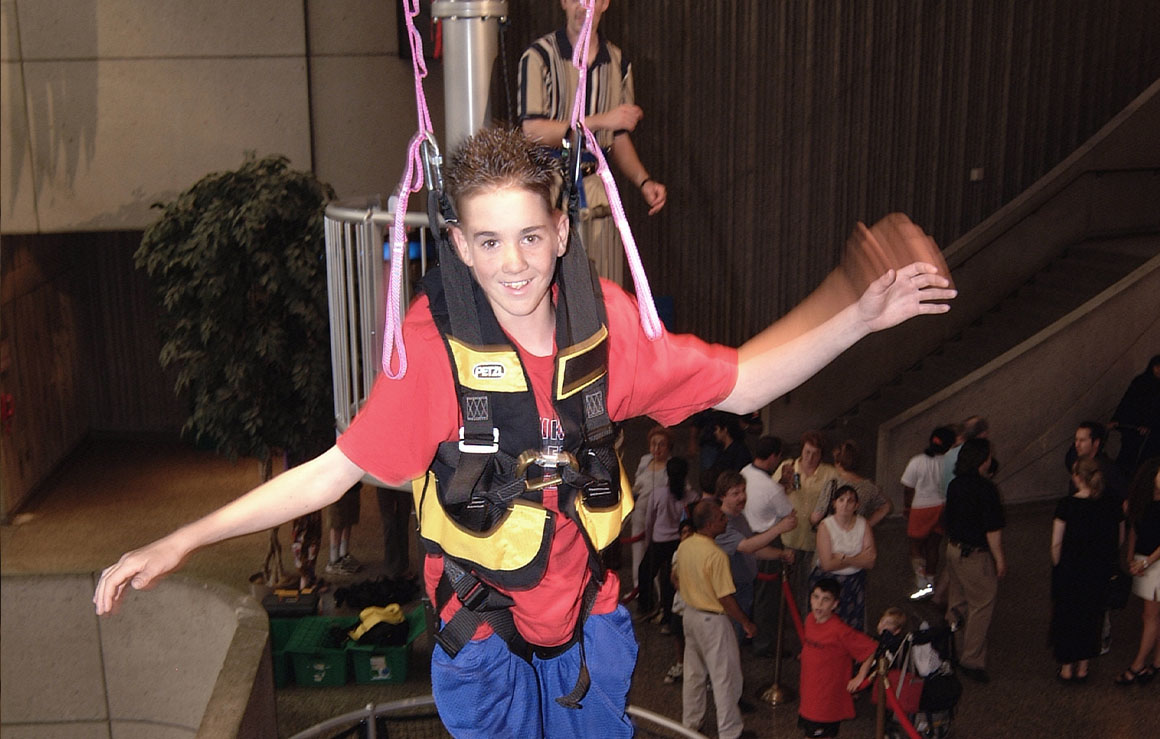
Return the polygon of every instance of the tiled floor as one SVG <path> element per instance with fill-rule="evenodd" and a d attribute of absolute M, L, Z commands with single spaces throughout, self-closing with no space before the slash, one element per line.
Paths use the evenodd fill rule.
<path fill-rule="evenodd" d="M 1059 685 L 1047 646 L 1050 504 L 1031 504 L 1009 510 L 1009 525 L 1005 534 L 1010 573 L 1002 585 L 991 638 L 990 685 L 966 682 L 953 729 L 955 737 L 1151 737 L 1160 735 L 1160 679 L 1145 687 L 1119 688 L 1111 678 L 1130 661 L 1138 642 L 1140 603 L 1134 598 L 1126 610 L 1114 613 L 1112 654 L 1095 661 L 1092 680 L 1085 686 Z M 64 465 L 39 498 L 13 525 L 0 528 L 0 564 L 5 575 L 23 573 L 91 573 L 115 561 L 123 550 L 146 542 L 240 494 L 258 482 L 257 463 L 244 461 L 234 465 L 213 455 L 161 440 L 107 440 L 90 442 Z M 286 737 L 327 717 L 398 698 L 431 692 L 423 653 L 430 646 L 421 639 L 405 685 L 285 689 L 278 694 L 279 730 Z M 679 719 L 681 684 L 664 685 L 662 679 L 675 654 L 673 637 L 660 634 L 657 626 L 643 623 L 636 628 L 641 646 L 630 702 Z M 257 534 L 217 545 L 193 556 L 183 572 L 245 590 L 248 575 L 261 567 L 267 535 Z M 902 522 L 890 519 L 878 531 L 879 562 L 869 581 L 870 613 L 874 614 L 889 605 L 904 605 L 909 584 Z M 799 736 L 794 703 L 772 708 L 758 698 L 772 680 L 773 662 L 743 652 L 746 697 L 757 705 L 745 722 L 761 736 Z M 373 575 L 381 554 L 380 524 L 373 491 L 364 492 L 361 523 L 356 527 L 352 550 Z M 874 706 L 865 698 L 858 701 L 858 718 L 843 727 L 842 736 L 874 736 Z M 783 683 L 796 688 L 797 664 L 791 659 L 783 663 Z M 3 640 L 19 638 L 3 623 Z M 6 679 L 4 693 L 15 689 Z"/>

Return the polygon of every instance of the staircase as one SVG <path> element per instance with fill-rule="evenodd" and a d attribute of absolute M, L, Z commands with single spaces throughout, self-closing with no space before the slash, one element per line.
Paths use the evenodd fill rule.
<path fill-rule="evenodd" d="M 827 435 L 834 443 L 853 438 L 865 452 L 864 458 L 871 467 L 875 460 L 878 429 L 880 425 L 984 365 L 1052 324 L 1117 282 L 1160 252 L 1160 232 L 1146 233 L 1086 240 L 1072 245 L 1037 274 L 933 352 L 907 369 L 826 427 Z"/>

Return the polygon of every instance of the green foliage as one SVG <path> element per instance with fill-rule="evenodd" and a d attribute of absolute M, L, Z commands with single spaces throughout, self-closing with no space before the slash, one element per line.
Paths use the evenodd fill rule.
<path fill-rule="evenodd" d="M 206 176 L 163 208 L 162 217 L 146 231 L 134 261 L 150 275 L 162 307 L 160 364 L 179 368 L 175 391 L 188 397 L 193 408 L 183 431 L 233 458 L 250 455 L 266 461 L 276 449 L 311 453 L 333 440 L 333 414 L 323 221 L 324 206 L 335 193 L 309 173 L 289 170 L 286 157 L 272 156 L 258 160 L 249 154 L 239 170 Z"/>

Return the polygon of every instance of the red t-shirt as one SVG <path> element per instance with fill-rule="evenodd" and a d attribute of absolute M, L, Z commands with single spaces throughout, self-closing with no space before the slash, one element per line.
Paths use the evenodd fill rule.
<path fill-rule="evenodd" d="M 878 644 L 873 638 L 852 628 L 833 615 L 823 623 L 818 623 L 811 611 L 805 622 L 805 638 L 801 655 L 800 699 L 799 714 L 810 721 L 826 723 L 855 718 L 853 697 L 847 690 L 847 685 L 852 676 L 853 662 L 863 662 L 875 652 Z"/>
<path fill-rule="evenodd" d="M 407 312 L 403 330 L 409 365 L 406 375 L 398 381 L 379 376 L 365 406 L 337 442 L 340 449 L 357 465 L 384 482 L 399 483 L 425 475 L 439 443 L 458 439 L 459 411 L 445 346 L 423 296 Z M 737 375 L 736 350 L 706 343 L 691 335 L 666 334 L 651 342 L 641 329 L 636 301 L 616 285 L 602 280 L 609 335 L 608 413 L 614 422 L 646 414 L 664 425 L 674 425 L 693 413 L 721 402 L 733 390 Z M 518 630 L 532 644 L 556 646 L 569 640 L 579 612 L 581 596 L 588 577 L 586 546 L 576 525 L 562 515 L 558 516 L 544 579 L 530 590 L 508 592 L 515 602 L 512 612 Z M 541 431 L 546 448 L 562 446 L 561 427 L 550 402 L 554 357 L 534 357 L 513 342 L 531 382 L 541 419 Z M 612 572 L 600 590 L 593 613 L 607 613 L 615 609 L 620 584 Z M 424 568 L 425 583 L 431 599 L 443 569 L 440 556 L 428 556 Z M 544 490 L 544 506 L 558 512 L 554 490 Z M 440 616 L 448 620 L 460 605 L 453 597 Z M 476 631 L 476 639 L 489 635 L 491 629 L 484 624 Z"/>

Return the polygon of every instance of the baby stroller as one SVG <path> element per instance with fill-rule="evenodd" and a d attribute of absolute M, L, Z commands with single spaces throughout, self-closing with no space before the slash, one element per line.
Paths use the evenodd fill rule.
<path fill-rule="evenodd" d="M 888 672 L 890 687 L 918 734 L 926 739 L 943 739 L 949 735 L 955 706 L 962 692 L 961 685 L 953 670 L 953 629 L 945 626 L 932 627 L 924 621 L 917 632 L 900 635 L 884 632 L 880 638 L 880 649 L 886 656 L 890 666 Z M 888 739 L 905 739 L 907 735 L 891 712 L 885 735 Z"/>

